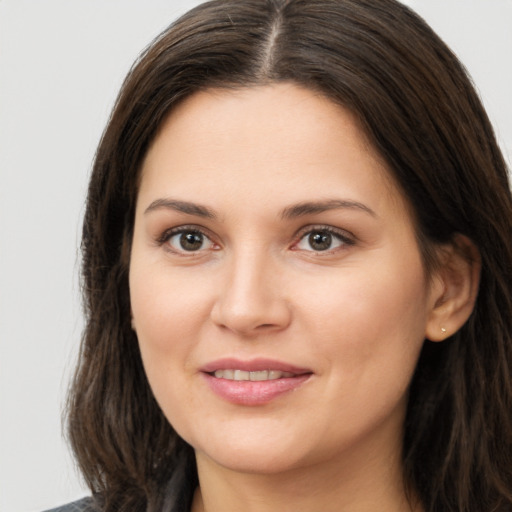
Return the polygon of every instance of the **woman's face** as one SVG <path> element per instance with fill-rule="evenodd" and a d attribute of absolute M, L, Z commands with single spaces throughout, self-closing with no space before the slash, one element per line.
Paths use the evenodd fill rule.
<path fill-rule="evenodd" d="M 407 391 L 424 339 L 434 301 L 422 264 L 408 207 L 381 160 L 371 148 L 349 112 L 312 92 L 289 83 L 238 90 L 216 90 L 198 93 L 181 104 L 164 123 L 144 161 L 137 205 L 130 271 L 130 289 L 133 319 L 147 376 L 158 403 L 177 432 L 195 448 L 199 460 L 241 471 L 274 472 L 330 461 L 353 465 L 355 461 L 386 461 L 400 451 Z"/>

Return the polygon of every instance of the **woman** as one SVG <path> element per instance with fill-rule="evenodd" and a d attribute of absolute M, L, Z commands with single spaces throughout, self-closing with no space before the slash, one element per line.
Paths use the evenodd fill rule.
<path fill-rule="evenodd" d="M 395 0 L 213 0 L 187 13 L 147 48 L 126 79 L 96 155 L 83 230 L 83 275 L 87 322 L 80 361 L 69 402 L 69 435 L 80 466 L 95 497 L 78 506 L 97 511 L 329 510 L 504 511 L 512 506 L 510 353 L 512 329 L 512 203 L 506 167 L 485 112 L 460 63 L 422 20 Z"/>

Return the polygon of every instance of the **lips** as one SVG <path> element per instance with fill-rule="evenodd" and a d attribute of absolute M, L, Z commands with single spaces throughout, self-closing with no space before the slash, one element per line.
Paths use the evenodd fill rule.
<path fill-rule="evenodd" d="M 201 368 L 201 372 L 212 391 L 222 399 L 237 405 L 262 405 L 268 403 L 289 392 L 297 389 L 311 377 L 313 372 L 306 368 L 301 368 L 290 364 L 268 359 L 257 359 L 249 361 L 244 361 L 233 359 L 222 359 L 207 364 Z"/>
<path fill-rule="evenodd" d="M 278 371 L 299 375 L 313 372 L 307 368 L 302 368 L 288 363 L 270 359 L 261 358 L 245 361 L 233 358 L 224 358 L 210 362 L 203 366 L 200 370 L 206 373 L 213 373 L 218 370 L 225 370 L 229 369 L 247 371 L 247 372 L 270 371 Z"/>

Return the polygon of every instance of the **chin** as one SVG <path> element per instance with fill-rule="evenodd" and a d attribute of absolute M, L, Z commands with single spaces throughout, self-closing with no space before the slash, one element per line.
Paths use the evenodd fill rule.
<path fill-rule="evenodd" d="M 202 442 L 193 438 L 187 442 L 194 448 L 199 464 L 201 459 L 205 459 L 229 470 L 242 473 L 261 474 L 273 474 L 285 472 L 296 468 L 305 463 L 309 451 L 305 445 L 303 436 L 294 443 L 293 438 L 284 439 L 276 433 L 265 433 L 260 430 L 258 433 L 253 432 L 240 435 L 229 434 L 212 436 Z"/>
<path fill-rule="evenodd" d="M 260 448 L 256 450 L 247 450 L 243 453 L 224 450 L 220 453 L 213 452 L 211 449 L 209 453 L 196 451 L 196 455 L 199 465 L 202 457 L 208 459 L 216 465 L 237 473 L 264 475 L 281 474 L 301 467 L 301 461 L 295 454 L 287 453 L 270 453 Z"/>

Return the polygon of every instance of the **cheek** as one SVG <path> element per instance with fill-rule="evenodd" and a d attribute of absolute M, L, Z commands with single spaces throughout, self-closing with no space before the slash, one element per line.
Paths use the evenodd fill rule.
<path fill-rule="evenodd" d="M 331 279 L 321 287 L 321 293 L 304 295 L 302 317 L 308 320 L 301 327 L 311 333 L 323 349 L 325 357 L 334 368 L 342 367 L 344 376 L 350 375 L 355 379 L 380 375 L 387 377 L 394 371 L 398 374 L 412 375 L 423 342 L 427 317 L 427 290 L 421 262 L 405 267 L 395 264 L 386 264 L 383 260 L 365 268 L 363 273 L 354 268 L 350 273 L 343 269 L 336 279 Z"/>
<path fill-rule="evenodd" d="M 210 295 L 205 286 L 197 279 L 190 279 L 186 272 L 172 272 L 164 266 L 157 264 L 152 267 L 146 268 L 133 264 L 130 273 L 130 292 L 132 311 L 138 335 L 141 342 L 152 346 L 154 350 L 163 351 L 170 351 L 177 350 L 187 339 L 186 333 L 200 329 L 203 321 L 208 315 Z"/>
<path fill-rule="evenodd" d="M 194 346 L 190 331 L 195 325 L 191 318 L 198 315 L 200 306 L 199 298 L 200 292 L 193 287 L 184 287 L 189 293 L 183 293 L 183 283 L 169 275 L 169 271 L 158 264 L 142 266 L 139 261 L 133 260 L 130 272 L 130 293 L 133 317 L 144 369 L 155 398 L 166 416 L 168 411 L 173 411 L 175 415 L 180 411 L 178 396 L 187 396 L 188 391 L 182 368 L 191 367 L 190 356 Z"/>
<path fill-rule="evenodd" d="M 134 261 L 130 270 L 130 292 L 133 316 L 143 364 L 150 385 L 154 395 L 162 410 L 172 424 L 178 426 L 187 422 L 187 412 L 198 398 L 190 392 L 189 379 L 194 373 L 193 359 L 207 309 L 206 300 L 207 294 L 201 287 L 195 286 L 182 276 L 171 274 L 168 268 L 163 268 L 157 264 L 152 266 L 143 266 Z M 169 415 L 172 410 L 172 419 Z"/>
<path fill-rule="evenodd" d="M 411 272 L 397 283 L 395 279 L 397 274 L 383 278 L 381 274 L 370 272 L 358 274 L 354 272 L 351 279 L 340 279 L 336 285 L 326 289 L 318 300 L 309 302 L 309 332 L 315 333 L 308 337 L 316 339 L 318 352 L 323 358 L 327 385 L 325 393 L 319 399 L 321 408 L 331 411 L 332 416 L 329 428 L 333 436 L 337 436 L 337 426 L 345 425 L 347 436 L 358 436 L 390 417 L 391 411 L 401 411 L 394 418 L 400 423 L 405 410 L 407 392 L 423 344 L 426 317 L 425 312 L 425 286 L 422 272 Z M 333 402 L 339 405 L 333 408 Z"/>

